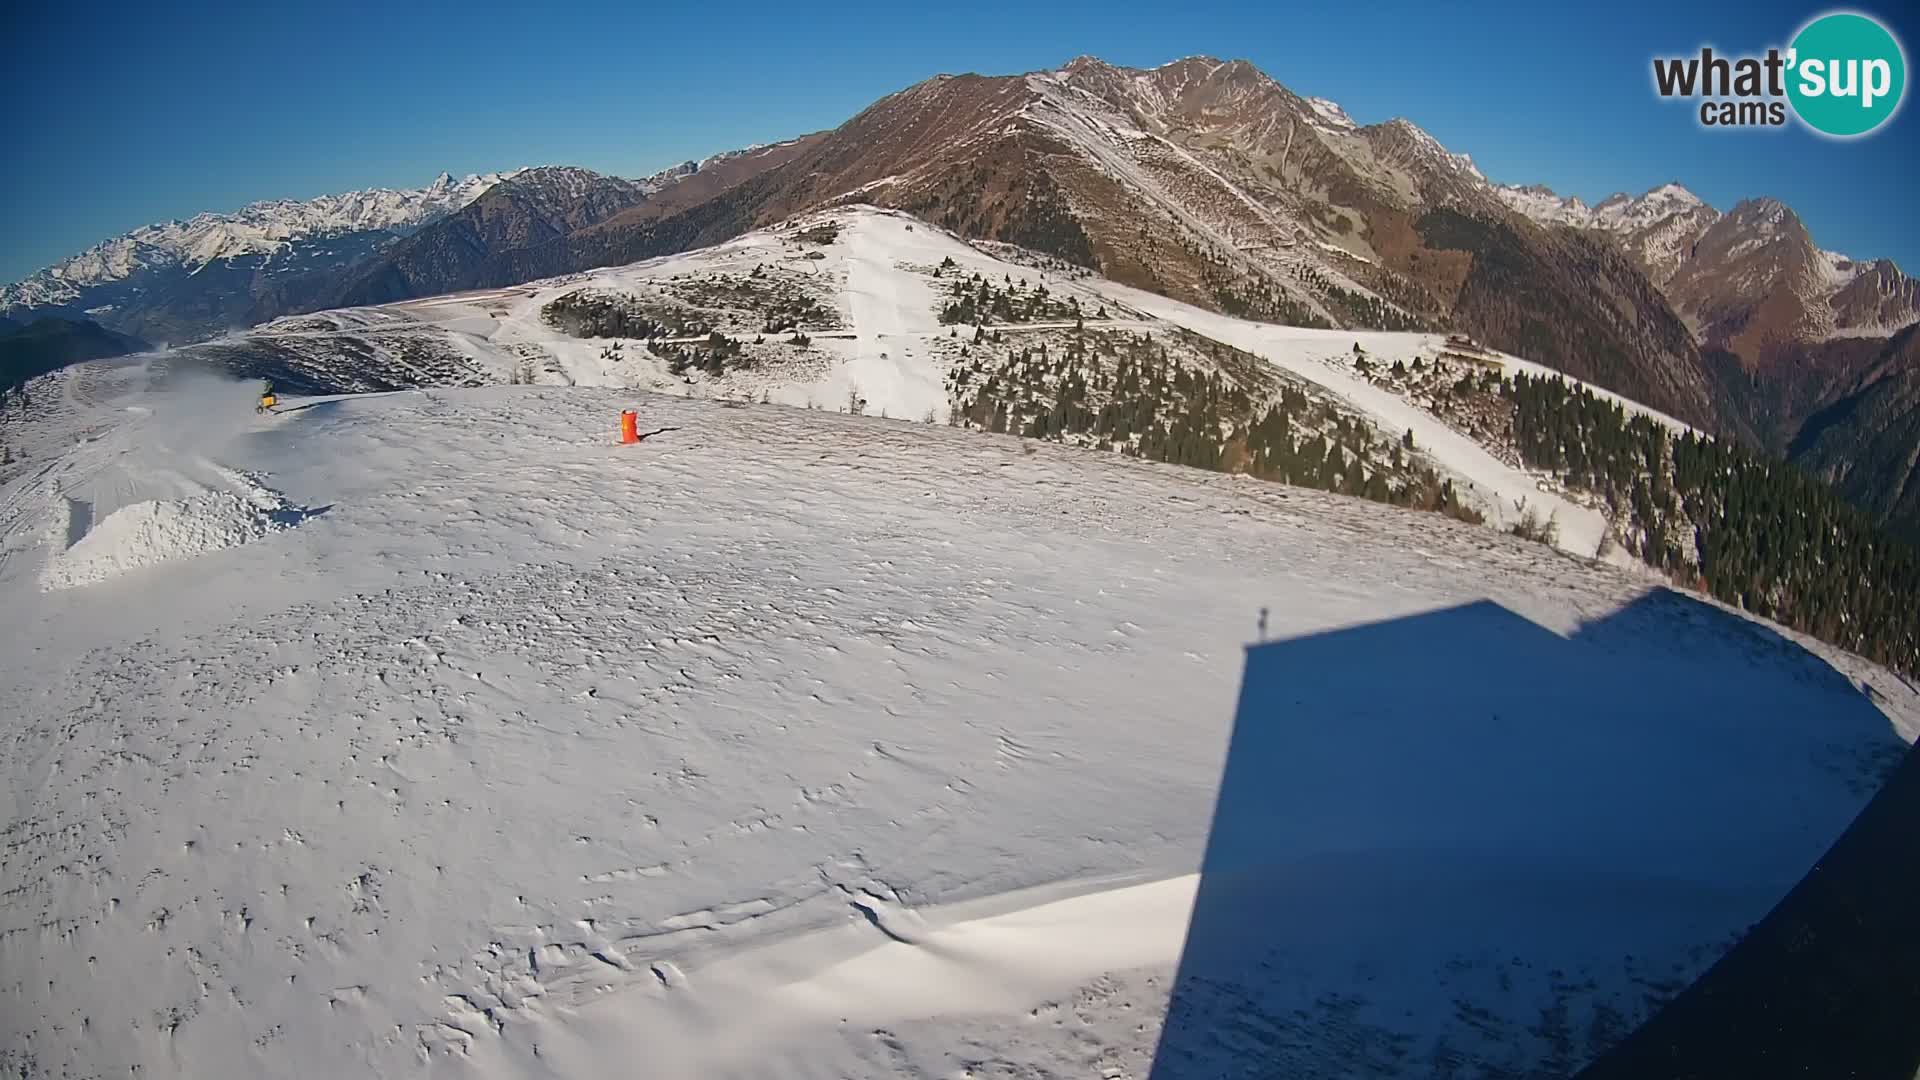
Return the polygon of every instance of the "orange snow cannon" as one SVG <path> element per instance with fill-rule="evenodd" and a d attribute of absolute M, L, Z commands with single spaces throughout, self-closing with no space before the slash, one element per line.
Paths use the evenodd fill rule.
<path fill-rule="evenodd" d="M 638 443 L 640 439 L 637 429 L 637 410 L 624 410 L 621 414 L 620 439 L 621 444 L 631 444 Z"/>

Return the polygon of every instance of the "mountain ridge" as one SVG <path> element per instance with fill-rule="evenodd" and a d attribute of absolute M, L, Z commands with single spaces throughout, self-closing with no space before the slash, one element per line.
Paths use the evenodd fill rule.
<path fill-rule="evenodd" d="M 1712 325 L 1730 313 L 1744 326 L 1746 312 L 1725 309 L 1757 306 L 1759 291 L 1783 284 L 1797 292 L 1800 310 L 1785 317 L 1805 322 L 1781 328 L 1807 341 L 1840 336 L 1886 336 L 1920 319 L 1920 288 L 1888 258 L 1865 260 L 1815 246 L 1805 224 L 1785 202 L 1764 195 L 1742 199 L 1724 212 L 1713 207 L 1675 180 L 1634 196 L 1619 192 L 1590 207 L 1576 197 L 1562 197 L 1543 185 L 1496 185 L 1496 192 L 1509 207 L 1539 224 L 1596 230 L 1615 236 L 1641 263 L 1655 283 L 1674 292 L 1677 309 L 1703 323 L 1702 334 L 1711 344 L 1727 344 L 1743 354 L 1760 342 L 1733 340 L 1738 328 Z M 1752 266 L 1731 265 L 1746 255 L 1764 250 L 1783 259 L 1759 275 Z M 1738 274 L 1730 295 L 1714 279 Z"/>
<path fill-rule="evenodd" d="M 78 299 L 83 288 L 120 280 L 145 267 L 172 262 L 194 270 L 218 258 L 249 254 L 272 254 L 290 242 L 314 236 L 409 226 L 442 209 L 465 205 L 495 183 L 522 170 L 473 175 L 457 181 L 444 171 L 425 187 L 409 189 L 366 188 L 301 200 L 284 198 L 257 200 L 230 212 L 211 211 L 143 226 L 106 240 L 15 283 L 0 288 L 0 307 L 57 306 Z"/>
<path fill-rule="evenodd" d="M 1818 248 L 1790 207 L 1756 198 L 1720 213 L 1678 182 L 1588 205 L 1543 188 L 1492 184 L 1472 161 L 1403 117 L 1361 126 L 1335 102 L 1301 96 L 1245 61 L 1189 56 L 1149 69 L 1122 67 L 1085 54 L 1051 69 L 1009 75 L 941 74 L 885 95 L 835 129 L 684 165 L 637 183 L 558 166 L 531 170 L 523 191 L 509 178 L 402 235 L 383 234 L 309 269 L 270 275 L 233 258 L 204 265 L 234 272 L 217 303 L 203 290 L 147 298 L 171 322 L 133 327 L 165 341 L 174 322 L 205 331 L 291 313 L 512 284 L 691 250 L 840 201 L 861 200 L 911 213 L 970 238 L 1010 242 L 1097 270 L 1114 280 L 1222 312 L 1301 326 L 1459 331 L 1616 391 L 1696 425 L 1784 453 L 1806 421 L 1856 380 L 1879 340 L 1920 317 L 1920 288 L 1888 261 L 1866 263 Z M 127 325 L 128 315 L 108 304 L 90 310 L 108 324 Z"/>
<path fill-rule="evenodd" d="M 55 314 L 98 321 L 111 329 L 159 341 L 196 341 L 283 315 L 338 305 L 347 281 L 393 246 L 479 202 L 502 185 L 514 183 L 534 221 L 523 239 L 537 239 L 577 228 L 613 211 L 747 151 L 731 151 L 677 164 L 638 181 L 605 176 L 573 166 L 534 166 L 456 178 L 443 171 L 424 187 L 408 189 L 369 188 L 313 198 L 258 200 L 231 212 L 204 212 L 185 219 L 151 224 L 107 240 L 0 289 L 0 312 L 20 316 Z M 624 194 L 615 205 L 606 205 L 609 190 Z M 522 226 L 503 225 L 502 236 L 513 236 Z"/>

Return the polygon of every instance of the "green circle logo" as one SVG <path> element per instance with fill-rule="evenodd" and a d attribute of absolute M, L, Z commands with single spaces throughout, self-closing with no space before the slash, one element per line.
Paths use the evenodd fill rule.
<path fill-rule="evenodd" d="M 1905 59 L 1899 43 L 1887 29 L 1874 19 L 1856 13 L 1836 13 L 1817 18 L 1801 30 L 1790 45 L 1787 94 L 1796 113 L 1810 127 L 1829 136 L 1852 137 L 1872 131 L 1892 116 L 1903 98 L 1905 85 Z"/>

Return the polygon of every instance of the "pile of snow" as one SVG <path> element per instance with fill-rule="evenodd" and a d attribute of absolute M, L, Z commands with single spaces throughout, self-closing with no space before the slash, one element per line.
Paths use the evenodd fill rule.
<path fill-rule="evenodd" d="M 289 526 L 245 498 L 231 492 L 215 491 L 177 501 L 142 501 L 116 509 L 72 544 L 51 558 L 43 570 L 43 583 L 49 590 L 96 584 L 132 570 L 245 544 Z"/>
<path fill-rule="evenodd" d="M 75 365 L 29 383 L 25 400 L 4 415 L 4 437 L 15 460 L 0 476 L 0 587 L 13 586 L 53 593 L 98 584 L 134 571 L 182 563 L 249 543 L 298 525 L 314 514 L 247 471 L 222 464 L 239 445 L 274 432 L 277 419 L 256 414 L 257 386 L 197 370 L 168 370 L 145 357 Z"/>

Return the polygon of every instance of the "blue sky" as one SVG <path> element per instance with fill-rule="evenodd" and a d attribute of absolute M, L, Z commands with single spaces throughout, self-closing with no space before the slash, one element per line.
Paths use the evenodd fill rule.
<path fill-rule="evenodd" d="M 1869 139 L 1825 141 L 1800 130 L 1702 131 L 1685 103 L 1659 101 L 1651 91 L 1650 57 L 1693 53 L 1704 43 L 1732 53 L 1781 44 L 1821 7 L 1759 3 L 1610 5 L 1327 4 L 1294 11 L 1275 4 L 717 4 L 336 4 L 308 7 L 222 2 L 178 6 L 108 3 L 11 6 L 0 18 L 9 167 L 0 171 L 0 280 L 13 280 L 96 241 L 142 224 L 274 197 L 303 197 L 364 186 L 421 186 L 442 168 L 457 174 L 552 162 L 638 176 L 687 158 L 836 125 L 878 97 L 939 72 L 1007 73 L 1053 67 L 1082 52 L 1141 67 L 1192 54 L 1248 59 L 1296 92 L 1336 99 L 1362 124 L 1406 115 L 1501 182 L 1540 182 L 1590 200 L 1678 179 L 1721 209 L 1746 196 L 1773 195 L 1795 207 L 1823 246 L 1920 270 L 1920 227 L 1914 214 L 1916 109 L 1910 106 Z M 1911 57 L 1919 27 L 1902 25 L 1899 9 L 1866 7 L 1901 34 Z"/>

